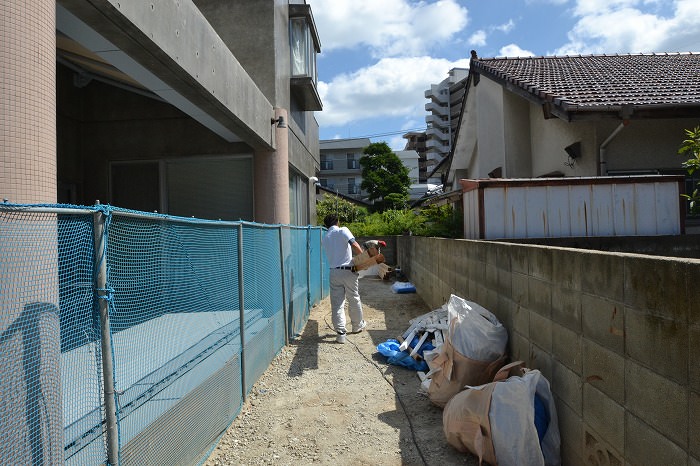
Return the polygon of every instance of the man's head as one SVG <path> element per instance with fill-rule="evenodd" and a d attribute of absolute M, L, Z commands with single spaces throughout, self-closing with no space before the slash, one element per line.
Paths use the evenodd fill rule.
<path fill-rule="evenodd" d="M 338 216 L 334 214 L 328 214 L 324 219 L 324 224 L 326 228 L 330 228 L 331 226 L 339 224 L 338 223 Z"/>

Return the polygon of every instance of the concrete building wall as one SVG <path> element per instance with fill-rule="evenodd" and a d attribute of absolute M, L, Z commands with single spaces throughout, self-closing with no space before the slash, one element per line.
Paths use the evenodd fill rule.
<path fill-rule="evenodd" d="M 229 143 L 171 105 L 164 102 L 95 81 L 80 89 L 72 86 L 72 74 L 59 66 L 59 87 L 63 91 L 59 94 L 58 131 L 60 169 L 58 173 L 59 180 L 62 186 L 72 186 L 81 202 L 92 204 L 96 199 L 104 203 L 111 202 L 109 170 L 110 162 L 148 160 L 154 161 L 182 157 L 221 155 L 252 154 L 251 147 L 242 143 Z"/>
<path fill-rule="evenodd" d="M 397 238 L 397 261 L 428 305 L 434 308 L 441 306 L 454 294 L 475 301 L 493 312 L 508 329 L 510 359 L 526 361 L 528 368 L 540 370 L 549 380 L 555 398 L 562 442 L 562 463 L 568 466 L 610 464 L 659 464 L 700 465 L 700 365 L 700 294 L 697 284 L 700 279 L 700 260 L 650 256 L 532 245 L 402 236 Z"/>
<path fill-rule="evenodd" d="M 252 79 L 265 96 L 273 105 L 288 108 L 290 103 L 283 98 L 286 93 L 280 91 L 276 77 L 277 69 L 279 58 L 286 57 L 286 72 L 280 72 L 280 78 L 289 76 L 289 53 L 288 38 L 284 41 L 279 40 L 282 33 L 275 24 L 276 12 L 283 3 L 282 14 L 287 18 L 287 1 L 249 0 L 242 2 L 234 2 L 227 0 L 193 0 L 196 5 Z M 275 52 L 277 48 L 281 48 L 279 56 Z M 284 32 L 286 35 L 287 25 L 285 20 Z"/>

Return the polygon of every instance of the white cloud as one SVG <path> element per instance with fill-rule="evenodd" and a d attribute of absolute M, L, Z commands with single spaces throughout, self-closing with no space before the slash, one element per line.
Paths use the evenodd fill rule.
<path fill-rule="evenodd" d="M 515 24 L 513 20 L 511 19 L 510 18 L 508 22 L 501 25 L 496 26 L 492 29 L 505 33 L 509 32 L 514 28 Z"/>
<path fill-rule="evenodd" d="M 487 45 L 487 37 L 494 32 L 499 32 L 505 34 L 507 34 L 513 30 L 515 26 L 515 22 L 510 18 L 507 22 L 502 24 L 488 27 L 488 33 L 485 29 L 480 29 L 476 31 L 468 38 L 466 42 L 468 46 L 475 47 L 482 47 Z"/>
<path fill-rule="evenodd" d="M 402 135 L 394 135 L 396 136 L 392 136 L 387 140 L 385 141 L 393 151 L 404 150 L 406 143 L 406 139 L 404 139 Z"/>
<path fill-rule="evenodd" d="M 468 45 L 477 47 L 486 45 L 486 31 L 482 30 L 475 31 L 468 39 L 467 42 Z"/>
<path fill-rule="evenodd" d="M 318 82 L 318 88 L 324 107 L 323 111 L 315 114 L 320 126 L 325 127 L 341 126 L 357 121 L 380 117 L 398 117 L 413 118 L 426 115 L 424 107 L 427 102 L 424 96 L 424 90 L 448 77 L 448 71 L 454 67 L 467 68 L 469 64 L 469 59 L 453 61 L 424 56 L 408 58 L 385 58 L 372 65 L 347 74 L 336 75 L 330 82 Z"/>
<path fill-rule="evenodd" d="M 672 7 L 665 16 L 655 12 L 655 7 L 662 7 L 661 3 L 651 0 L 579 0 L 573 12 L 579 19 L 568 35 L 569 42 L 558 48 L 555 53 L 559 55 L 595 53 L 622 53 L 700 51 L 700 3 L 696 0 L 678 0 L 671 3 Z M 669 3 L 662 5 L 668 8 Z"/>
<path fill-rule="evenodd" d="M 534 56 L 535 54 L 531 51 L 520 48 L 517 44 L 510 44 L 501 48 L 499 52 L 498 56 L 503 57 L 525 57 Z"/>
<path fill-rule="evenodd" d="M 448 40 L 465 28 L 468 22 L 468 11 L 455 0 L 422 1 L 416 2 L 405 0 L 308 0 L 313 12 L 316 24 L 319 30 L 323 53 L 339 49 L 349 49 L 368 46 L 373 57 L 422 55 L 435 45 Z"/>

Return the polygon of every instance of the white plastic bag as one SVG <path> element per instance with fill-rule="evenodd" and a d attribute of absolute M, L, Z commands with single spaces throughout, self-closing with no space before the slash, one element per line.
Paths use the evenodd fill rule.
<path fill-rule="evenodd" d="M 471 359 L 479 361 L 493 361 L 501 357 L 505 352 L 508 336 L 507 331 L 495 315 L 478 304 L 466 300 L 455 295 L 451 295 L 448 305 L 448 316 L 450 324 L 450 341 L 457 351 Z"/>
<path fill-rule="evenodd" d="M 513 376 L 502 382 L 496 383 L 492 395 L 489 416 L 493 444 L 499 466 L 517 466 L 525 464 L 535 466 L 560 466 L 560 437 L 556 410 L 549 383 L 539 370 L 530 370 L 519 376 Z M 535 425 L 535 416 L 532 404 L 536 393 L 544 403 L 549 416 L 549 424 L 540 446 Z"/>
<path fill-rule="evenodd" d="M 480 462 L 501 466 L 560 466 L 560 437 L 556 410 L 548 381 L 538 370 L 527 370 L 522 361 L 515 361 L 503 367 L 496 374 L 493 382 L 477 386 L 469 387 L 452 397 L 443 410 L 443 427 L 447 442 L 459 451 L 470 452 L 478 457 Z"/>

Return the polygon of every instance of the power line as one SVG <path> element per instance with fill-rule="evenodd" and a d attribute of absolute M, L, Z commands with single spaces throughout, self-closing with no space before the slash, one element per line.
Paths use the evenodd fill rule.
<path fill-rule="evenodd" d="M 350 139 L 369 138 L 373 138 L 392 135 L 409 133 L 412 132 L 422 132 L 427 130 L 427 127 L 422 127 L 420 128 L 408 129 L 392 131 L 388 132 L 372 134 L 369 135 L 357 136 Z"/>

